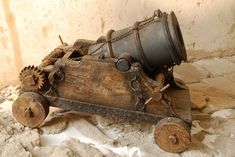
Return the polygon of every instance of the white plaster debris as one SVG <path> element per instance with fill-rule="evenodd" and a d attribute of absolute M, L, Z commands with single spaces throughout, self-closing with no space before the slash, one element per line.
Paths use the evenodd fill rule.
<path fill-rule="evenodd" d="M 5 101 L 1 103 L 0 107 L 0 111 L 11 111 L 13 101 L 5 100 Z"/>
<path fill-rule="evenodd" d="M 205 130 L 200 126 L 199 122 L 201 121 L 198 120 L 194 120 L 196 121 L 193 121 L 192 125 L 191 134 L 193 135 L 199 133 L 203 130 Z"/>
<path fill-rule="evenodd" d="M 18 97 L 18 92 L 19 94 L 18 87 L 8 86 L 7 87 L 2 89 L 1 91 L 0 89 L 0 111 L 10 111 L 12 106 L 13 101 Z"/>
<path fill-rule="evenodd" d="M 232 109 L 224 109 L 217 111 L 212 114 L 211 113 L 211 117 L 215 118 L 216 117 L 220 117 L 225 119 L 229 117 L 231 115 Z"/>
<path fill-rule="evenodd" d="M 215 147 L 215 142 L 219 135 L 206 135 L 203 141 L 202 142 L 203 144 L 212 149 Z"/>
<path fill-rule="evenodd" d="M 41 143 L 43 147 L 54 145 L 59 145 L 71 139 L 76 139 L 83 143 L 90 145 L 95 148 L 97 149 L 105 155 L 109 153 L 108 152 L 112 151 L 112 152 L 117 154 L 121 156 L 125 156 L 132 157 L 134 153 L 135 154 L 139 154 L 138 156 L 140 156 L 140 151 L 137 147 L 128 147 L 126 146 L 114 148 L 111 144 L 103 144 L 99 142 L 103 140 L 97 141 L 92 140 L 94 139 L 89 138 L 80 132 L 76 127 L 74 123 L 75 122 L 70 122 L 66 130 L 58 134 L 42 134 L 41 137 Z M 115 132 L 111 133 L 114 134 L 117 136 L 119 135 Z"/>
<path fill-rule="evenodd" d="M 11 85 L 7 86 L 7 87 L 0 90 L 0 98 L 4 100 L 8 100 L 12 101 L 16 99 L 18 97 L 19 89 L 18 91 L 19 87 L 20 86 L 13 87 L 15 86 L 10 86 Z"/>

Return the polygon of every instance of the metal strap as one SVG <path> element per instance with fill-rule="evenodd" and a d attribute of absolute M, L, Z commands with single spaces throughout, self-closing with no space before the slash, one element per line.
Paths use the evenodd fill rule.
<path fill-rule="evenodd" d="M 136 22 L 134 25 L 134 37 L 136 45 L 138 51 L 140 56 L 140 60 L 142 64 L 143 65 L 147 65 L 145 66 L 149 69 L 151 69 L 151 67 L 148 62 L 144 53 L 143 47 L 142 47 L 139 34 L 139 26 L 140 22 Z"/>
<path fill-rule="evenodd" d="M 115 30 L 109 30 L 106 36 L 107 44 L 107 48 L 110 55 L 110 57 L 114 58 L 115 57 L 113 51 L 111 43 L 111 36 L 114 31 Z"/>
<path fill-rule="evenodd" d="M 111 42 L 114 42 L 122 39 L 126 37 L 132 33 L 132 31 L 136 31 L 134 30 L 138 29 L 139 24 L 142 26 L 143 26 L 153 21 L 159 21 L 162 17 L 163 14 L 159 9 L 155 11 L 153 16 L 147 19 L 140 22 L 136 22 L 138 23 L 137 25 L 138 26 L 131 29 L 127 32 L 126 33 L 111 39 L 111 35 L 114 31 L 115 30 L 111 30 L 107 33 L 106 38 L 107 41 L 105 42 L 96 49 L 91 52 L 90 51 L 90 55 L 94 53 L 100 49 L 107 43 L 108 45 L 108 50 L 110 54 L 110 56 L 114 58 L 114 55 L 112 49 Z"/>

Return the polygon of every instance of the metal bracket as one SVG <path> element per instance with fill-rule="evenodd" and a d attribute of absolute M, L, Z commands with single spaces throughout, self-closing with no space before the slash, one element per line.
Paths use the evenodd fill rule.
<path fill-rule="evenodd" d="M 140 80 L 140 78 L 136 75 L 130 82 L 130 86 L 133 91 L 134 91 L 135 95 L 135 106 L 136 110 L 140 111 L 144 111 L 145 107 L 146 107 L 145 102 L 143 98 L 141 85 Z"/>

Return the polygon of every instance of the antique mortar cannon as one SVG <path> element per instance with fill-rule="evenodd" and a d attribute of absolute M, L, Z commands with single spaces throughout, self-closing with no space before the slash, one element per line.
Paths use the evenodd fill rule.
<path fill-rule="evenodd" d="M 187 57 L 182 36 L 178 22 L 174 12 L 168 14 L 159 10 L 150 18 L 140 22 L 136 22 L 132 27 L 117 31 L 112 30 L 108 32 L 106 37 L 101 37 L 96 41 L 91 41 L 82 39 L 78 39 L 73 45 L 64 44 L 61 38 L 62 45 L 58 47 L 43 59 L 42 63 L 38 66 L 29 66 L 24 68 L 20 73 L 21 91 L 19 96 L 14 103 L 12 107 L 13 114 L 17 121 L 26 126 L 33 127 L 38 127 L 42 125 L 48 114 L 50 106 L 94 114 L 99 114 L 105 116 L 113 116 L 137 121 L 144 121 L 156 124 L 154 135 L 155 141 L 163 150 L 177 153 L 186 150 L 190 143 L 191 139 L 190 131 L 192 119 L 191 118 L 191 109 L 190 98 L 188 89 L 181 81 L 177 80 L 173 77 L 173 66 L 187 60 Z"/>

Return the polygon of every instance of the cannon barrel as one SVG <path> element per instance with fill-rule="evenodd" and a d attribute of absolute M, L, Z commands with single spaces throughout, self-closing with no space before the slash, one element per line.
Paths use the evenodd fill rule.
<path fill-rule="evenodd" d="M 88 54 L 93 55 L 103 55 L 106 57 L 118 58 L 124 53 L 128 53 L 132 56 L 134 60 L 140 62 L 147 73 L 152 73 L 158 69 L 164 66 L 170 67 L 175 65 L 179 65 L 183 61 L 187 61 L 187 57 L 185 49 L 184 43 L 179 24 L 174 12 L 168 14 L 157 9 L 152 17 L 141 22 L 137 22 L 131 27 L 126 28 L 118 31 L 111 30 L 107 33 L 106 37 L 100 37 L 95 44 L 91 45 L 89 48 Z"/>

